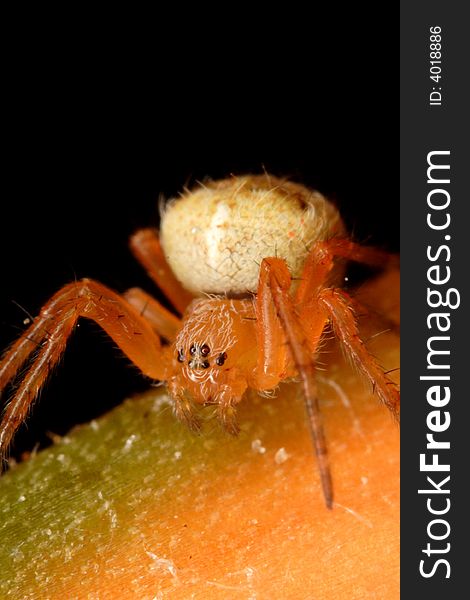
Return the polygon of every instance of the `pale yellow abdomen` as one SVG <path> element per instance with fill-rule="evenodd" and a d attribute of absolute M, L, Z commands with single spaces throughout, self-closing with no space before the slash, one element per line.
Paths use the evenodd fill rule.
<path fill-rule="evenodd" d="M 335 207 L 319 193 L 311 190 L 302 185 L 267 175 L 234 177 L 205 184 L 169 202 L 163 214 L 160 229 L 161 241 L 167 261 L 178 279 L 184 287 L 197 295 L 205 293 L 240 295 L 257 290 L 260 263 L 264 257 L 276 256 L 285 259 L 294 278 L 300 276 L 303 264 L 309 249 L 315 241 L 326 239 L 344 232 L 343 224 Z"/>

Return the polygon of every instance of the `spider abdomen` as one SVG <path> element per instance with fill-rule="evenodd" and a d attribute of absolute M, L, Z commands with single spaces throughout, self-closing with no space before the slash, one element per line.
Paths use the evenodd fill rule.
<path fill-rule="evenodd" d="M 343 232 L 343 226 L 337 209 L 319 193 L 293 182 L 266 175 L 237 177 L 211 182 L 184 194 L 178 199 L 169 202 L 162 216 L 161 229 L 161 241 L 168 263 L 178 279 L 186 289 L 197 295 L 211 293 L 237 296 L 257 291 L 259 277 L 259 265 L 264 257 L 277 256 L 285 259 L 293 276 L 298 277 L 310 248 L 315 241 L 322 240 Z"/>

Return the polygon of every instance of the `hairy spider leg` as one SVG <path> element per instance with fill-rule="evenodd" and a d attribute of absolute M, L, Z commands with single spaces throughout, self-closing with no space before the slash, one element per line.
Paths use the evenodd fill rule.
<path fill-rule="evenodd" d="M 48 333 L 47 328 L 47 322 L 35 319 L 29 327 L 4 353 L 0 361 L 0 396 L 7 385 L 16 375 L 21 366 L 25 363 L 32 352 L 40 347 L 40 343 Z"/>
<path fill-rule="evenodd" d="M 320 319 L 318 313 L 326 310 L 327 316 L 331 321 L 347 355 L 371 383 L 376 394 L 399 423 L 400 417 L 400 395 L 395 383 L 390 380 L 367 349 L 360 337 L 354 313 L 363 312 L 362 306 L 341 289 L 325 287 L 328 277 L 334 266 L 334 257 L 341 257 L 374 266 L 396 266 L 398 259 L 393 255 L 378 249 L 364 247 L 344 239 L 316 242 L 311 250 L 304 266 L 301 282 L 295 296 L 295 303 L 305 329 L 310 332 L 309 337 L 313 337 L 313 349 L 322 333 L 319 329 Z"/>
<path fill-rule="evenodd" d="M 347 293 L 339 289 L 330 289 L 326 288 L 319 293 L 319 301 L 325 308 L 332 323 L 336 334 L 352 362 L 370 382 L 375 393 L 392 414 L 398 423 L 400 422 L 400 394 L 395 383 L 389 379 L 374 357 L 367 349 L 360 337 L 354 314 L 354 301 Z"/>
<path fill-rule="evenodd" d="M 131 236 L 129 243 L 130 248 L 135 257 L 145 268 L 149 276 L 154 282 L 164 293 L 171 303 L 182 316 L 188 305 L 195 297 L 182 287 L 167 263 L 157 234 L 155 230 L 147 228 L 139 230 Z"/>
<path fill-rule="evenodd" d="M 132 288 L 123 293 L 123 297 L 127 300 L 152 327 L 161 337 L 170 342 L 174 341 L 181 326 L 181 320 L 163 306 L 149 294 L 140 288 Z"/>
<path fill-rule="evenodd" d="M 295 365 L 302 379 L 307 410 L 326 504 L 331 509 L 333 502 L 333 491 L 325 437 L 318 404 L 314 374 L 314 356 L 326 325 L 330 319 L 347 354 L 371 383 L 376 394 L 399 422 L 399 392 L 396 386 L 387 376 L 361 340 L 353 311 L 355 302 L 343 291 L 326 287 L 329 275 L 334 268 L 336 256 L 375 266 L 387 267 L 397 265 L 397 258 L 388 253 L 374 248 L 363 247 L 345 239 L 333 239 L 328 241 L 320 241 L 314 244 L 305 263 L 301 279 L 293 300 L 290 295 L 291 277 L 286 263 L 283 259 L 269 258 L 263 260 L 260 271 L 260 282 L 257 299 L 259 342 L 258 361 L 260 372 L 271 376 L 275 385 L 279 371 L 286 362 L 285 351 L 281 350 L 283 335 L 287 338 Z M 275 306 L 270 306 L 270 295 Z"/>
<path fill-rule="evenodd" d="M 27 415 L 29 409 L 51 371 L 60 359 L 65 349 L 67 341 L 79 317 L 85 317 L 94 321 L 111 337 L 134 364 L 147 376 L 153 379 L 165 380 L 168 375 L 165 366 L 169 362 L 163 358 L 163 351 L 159 337 L 148 322 L 123 298 L 113 291 L 101 284 L 87 279 L 64 286 L 46 303 L 33 323 L 6 353 L 0 365 L 0 394 L 31 354 L 37 348 L 30 365 L 6 407 L 0 426 L 0 457 L 3 457 L 14 434 Z"/>
<path fill-rule="evenodd" d="M 384 250 L 370 246 L 365 246 L 357 243 L 345 238 L 333 238 L 329 240 L 317 242 L 317 248 L 323 246 L 330 255 L 344 258 L 367 265 L 385 268 L 399 267 L 399 257 Z"/>
<path fill-rule="evenodd" d="M 293 300 L 289 292 L 291 284 L 291 276 L 286 263 L 284 259 L 274 258 L 264 258 L 261 264 L 258 297 L 258 307 L 261 312 L 265 296 L 269 293 L 274 303 L 275 308 L 290 348 L 295 365 L 302 381 L 303 391 L 316 455 L 318 463 L 322 488 L 327 507 L 331 509 L 333 504 L 333 489 L 325 436 L 318 401 L 315 374 L 314 358 L 306 332 L 296 311 Z M 259 331 L 261 339 L 268 329 L 265 327 Z M 320 325 L 324 327 L 325 317 Z M 272 352 L 280 351 L 274 348 Z"/>
<path fill-rule="evenodd" d="M 288 376 L 286 369 L 288 361 L 285 333 L 278 315 L 277 309 L 273 302 L 272 294 L 270 290 L 268 269 L 266 265 L 261 267 L 256 298 L 256 326 L 258 334 L 257 347 L 257 365 L 253 386 L 259 390 L 268 390 L 275 387 Z"/>
<path fill-rule="evenodd" d="M 375 267 L 388 268 L 399 266 L 399 259 L 394 255 L 376 248 L 363 246 L 344 238 L 334 238 L 327 241 L 317 241 L 311 248 L 304 265 L 300 283 L 295 296 L 296 304 L 308 301 L 316 296 L 320 290 L 327 284 L 327 279 L 335 264 L 334 259 L 338 257 Z"/>

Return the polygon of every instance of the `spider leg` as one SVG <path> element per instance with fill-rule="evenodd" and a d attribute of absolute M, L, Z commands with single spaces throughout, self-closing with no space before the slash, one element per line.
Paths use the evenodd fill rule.
<path fill-rule="evenodd" d="M 186 290 L 181 285 L 175 277 L 166 260 L 156 231 L 152 229 L 140 229 L 130 237 L 130 248 L 136 259 L 144 266 L 149 276 L 154 282 L 163 292 L 180 314 L 184 313 L 189 303 L 193 300 L 193 296 Z"/>
<path fill-rule="evenodd" d="M 387 268 L 398 266 L 399 261 L 397 256 L 373 247 L 362 246 L 347 239 L 339 238 L 326 241 L 319 241 L 313 244 L 305 263 L 300 283 L 295 296 L 296 304 L 304 302 L 315 297 L 324 286 L 328 276 L 335 265 L 334 261 L 335 257 L 343 258 L 371 266 Z"/>
<path fill-rule="evenodd" d="M 273 258 L 264 258 L 261 264 L 258 295 L 265 295 L 268 286 L 278 316 L 288 342 L 294 362 L 302 381 L 304 395 L 314 446 L 319 468 L 322 487 L 327 507 L 332 509 L 333 499 L 333 490 L 325 436 L 318 402 L 315 378 L 315 371 L 310 344 L 289 293 L 291 278 L 287 265 L 283 259 Z M 265 336 L 267 331 L 263 329 Z"/>
<path fill-rule="evenodd" d="M 177 383 L 175 379 L 170 379 L 167 383 L 167 387 L 171 398 L 173 402 L 173 412 L 176 418 L 187 426 L 193 433 L 200 433 L 202 426 L 201 421 L 195 413 L 194 408 L 194 404 L 192 400 L 181 386 Z"/>
<path fill-rule="evenodd" d="M 381 250 L 362 246 L 345 239 L 334 239 L 315 243 L 308 256 L 303 270 L 301 281 L 296 293 L 295 300 L 304 328 L 308 333 L 313 347 L 319 341 L 325 322 L 324 315 L 332 321 L 336 332 L 349 356 L 372 384 L 374 390 L 399 423 L 400 396 L 396 385 L 388 379 L 383 370 L 369 352 L 360 338 L 355 318 L 351 309 L 361 307 L 344 291 L 325 287 L 328 276 L 334 266 L 335 257 L 346 258 L 374 266 L 396 266 L 398 261 L 397 257 Z"/>
<path fill-rule="evenodd" d="M 219 422 L 226 431 L 232 435 L 237 435 L 240 431 L 236 416 L 236 406 L 241 400 L 247 386 L 243 378 L 238 375 L 236 368 L 232 373 L 227 385 L 221 386 L 216 398 L 217 408 L 217 415 Z"/>
<path fill-rule="evenodd" d="M 181 327 L 181 320 L 163 306 L 149 294 L 140 288 L 132 288 L 123 293 L 123 297 L 138 311 L 141 316 L 145 318 L 159 335 L 170 342 L 174 340 Z"/>
<path fill-rule="evenodd" d="M 287 349 L 285 342 L 285 334 L 275 306 L 273 301 L 269 283 L 269 270 L 261 267 L 256 298 L 256 325 L 258 333 L 258 347 L 257 366 L 255 374 L 255 380 L 252 386 L 259 390 L 269 390 L 278 385 L 279 381 L 286 379 Z"/>
<path fill-rule="evenodd" d="M 66 321 L 62 323 L 49 323 L 49 332 L 40 344 L 40 348 L 31 365 L 7 406 L 4 412 L 0 426 L 0 458 L 4 457 L 11 441 L 17 429 L 25 419 L 31 406 L 51 371 L 60 358 L 65 348 L 66 341 L 72 330 L 74 323 Z"/>
<path fill-rule="evenodd" d="M 33 351 L 40 347 L 42 340 L 48 335 L 47 324 L 47 319 L 35 319 L 28 329 L 15 341 L 3 355 L 0 361 L 0 396 L 5 388 L 14 378 L 21 367 L 27 360 Z"/>
<path fill-rule="evenodd" d="M 92 280 L 86 279 L 64 286 L 46 303 L 33 323 L 6 353 L 0 364 L 0 394 L 29 357 L 33 350 L 37 348 L 29 367 L 6 407 L 0 425 L 0 457 L 4 455 L 15 432 L 27 415 L 29 409 L 51 371 L 61 358 L 68 339 L 79 317 L 85 317 L 93 320 L 102 327 L 134 364 L 146 375 L 154 379 L 163 380 L 167 378 L 160 339 L 149 324 L 126 300 L 110 289 Z"/>
<path fill-rule="evenodd" d="M 319 293 L 319 302 L 326 310 L 331 320 L 336 333 L 342 344 L 347 354 L 362 373 L 371 383 L 375 392 L 383 403 L 387 407 L 398 422 L 400 421 L 400 395 L 396 384 L 389 379 L 375 359 L 369 352 L 360 338 L 354 314 L 354 300 L 343 290 L 326 288 Z"/>
<path fill-rule="evenodd" d="M 334 238 L 327 241 L 319 242 L 319 245 L 323 245 L 327 249 L 330 254 L 350 260 L 368 265 L 386 268 L 399 267 L 399 257 L 386 251 L 374 247 L 362 245 L 345 238 Z"/>

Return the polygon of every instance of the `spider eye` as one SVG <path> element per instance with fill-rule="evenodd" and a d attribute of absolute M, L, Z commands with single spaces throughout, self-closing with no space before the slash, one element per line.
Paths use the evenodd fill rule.
<path fill-rule="evenodd" d="M 202 363 L 202 367 L 205 369 L 207 369 L 210 365 L 209 361 L 205 361 Z"/>
<path fill-rule="evenodd" d="M 210 353 L 210 349 L 205 343 L 201 348 L 200 353 L 201 351 L 202 356 L 206 356 Z"/>
<path fill-rule="evenodd" d="M 178 355 L 177 360 L 180 362 L 184 362 L 184 354 L 182 349 L 179 349 L 178 351 Z"/>
<path fill-rule="evenodd" d="M 191 355 L 194 355 L 196 352 L 196 347 L 197 346 L 193 345 L 191 346 L 189 351 Z"/>
<path fill-rule="evenodd" d="M 219 366 L 222 366 L 226 360 L 227 358 L 227 354 L 224 352 L 218 356 L 216 360 L 216 364 Z"/>

